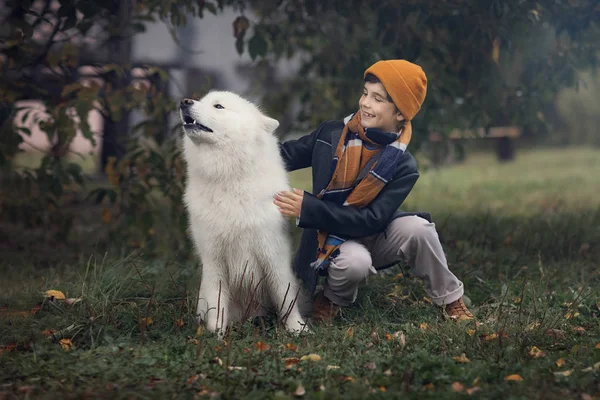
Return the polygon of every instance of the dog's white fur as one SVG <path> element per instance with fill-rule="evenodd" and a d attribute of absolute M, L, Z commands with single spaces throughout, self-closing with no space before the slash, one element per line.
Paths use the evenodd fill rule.
<path fill-rule="evenodd" d="M 184 198 L 188 211 L 191 231 L 197 252 L 202 262 L 202 275 L 197 312 L 199 322 L 204 321 L 208 329 L 222 335 L 229 324 L 254 315 L 261 309 L 270 308 L 276 311 L 289 331 L 299 332 L 304 329 L 305 323 L 295 303 L 299 288 L 291 267 L 291 246 L 286 219 L 273 204 L 273 197 L 278 191 L 289 190 L 288 178 L 279 152 L 277 140 L 273 133 L 280 122 L 266 116 L 252 103 L 231 92 L 214 91 L 189 106 L 182 105 L 180 112 L 184 127 L 183 145 L 188 177 Z M 214 132 L 208 132 L 185 122 L 185 114 Z"/>

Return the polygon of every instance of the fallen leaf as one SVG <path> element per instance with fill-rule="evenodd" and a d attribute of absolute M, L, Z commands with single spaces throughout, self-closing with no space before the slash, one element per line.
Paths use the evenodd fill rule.
<path fill-rule="evenodd" d="M 208 362 L 211 364 L 216 364 L 220 366 L 224 365 L 223 364 L 222 359 L 218 358 L 220 357 L 216 357 Z"/>
<path fill-rule="evenodd" d="M 342 382 L 353 382 L 355 379 L 353 377 L 349 376 L 345 376 L 342 378 Z"/>
<path fill-rule="evenodd" d="M 469 329 L 467 332 L 469 336 L 472 336 L 477 332 L 473 329 Z"/>
<path fill-rule="evenodd" d="M 595 349 L 600 349 L 600 342 L 595 345 Z"/>
<path fill-rule="evenodd" d="M 567 312 L 569 313 L 565 314 L 565 319 L 570 319 L 578 317 L 581 314 L 578 312 Z"/>
<path fill-rule="evenodd" d="M 516 304 L 520 304 L 522 300 L 521 297 L 517 297 L 512 301 Z"/>
<path fill-rule="evenodd" d="M 391 369 L 388 369 L 383 372 L 383 373 L 385 376 L 389 376 L 388 377 L 393 375 L 393 371 L 392 373 Z"/>
<path fill-rule="evenodd" d="M 473 380 L 472 385 L 474 386 L 478 386 L 481 380 L 481 378 L 479 377 L 477 377 Z"/>
<path fill-rule="evenodd" d="M 464 391 L 465 389 L 464 385 L 462 383 L 458 382 L 453 382 L 455 383 L 452 383 L 451 387 L 453 391 L 454 392 L 459 393 Z"/>
<path fill-rule="evenodd" d="M 7 345 L 0 346 L 0 355 L 5 352 L 9 352 L 15 349 L 17 345 L 16 343 L 11 343 Z"/>
<path fill-rule="evenodd" d="M 199 326 L 196 331 L 195 336 L 197 337 L 201 336 L 204 332 L 204 328 L 203 326 Z"/>
<path fill-rule="evenodd" d="M 512 374 L 507 376 L 503 379 L 506 381 L 523 381 L 523 378 L 518 374 Z"/>
<path fill-rule="evenodd" d="M 466 390 L 466 392 L 468 395 L 472 395 L 480 391 L 482 389 L 478 386 L 474 386 Z"/>
<path fill-rule="evenodd" d="M 566 371 L 561 371 L 555 372 L 553 373 L 557 376 L 562 376 L 566 377 L 570 376 L 573 372 L 573 370 L 564 370 Z"/>
<path fill-rule="evenodd" d="M 419 326 L 421 330 L 427 330 L 429 329 L 429 325 L 428 324 L 423 322 L 424 323 L 419 324 L 421 325 Z"/>
<path fill-rule="evenodd" d="M 555 364 L 559 367 L 565 366 L 566 362 L 565 358 L 558 358 L 560 359 L 556 360 Z"/>
<path fill-rule="evenodd" d="M 582 372 L 591 372 L 595 370 L 600 370 L 600 362 L 598 362 L 593 365 L 594 366 L 588 367 L 582 370 Z"/>
<path fill-rule="evenodd" d="M 198 340 L 194 338 L 188 338 L 186 342 L 186 344 L 190 344 L 197 345 L 199 344 Z"/>
<path fill-rule="evenodd" d="M 429 383 L 425 385 L 422 388 L 422 390 L 434 390 L 435 387 L 433 383 Z"/>
<path fill-rule="evenodd" d="M 177 327 L 183 327 L 184 323 L 184 320 L 182 319 L 177 319 L 174 321 L 174 325 Z"/>
<path fill-rule="evenodd" d="M 535 322 L 530 324 L 526 327 L 526 331 L 531 331 L 536 329 L 540 327 L 541 325 L 541 323 L 539 322 Z"/>
<path fill-rule="evenodd" d="M 471 361 L 470 359 L 466 357 L 465 353 L 463 353 L 459 356 L 456 356 L 452 357 L 454 360 L 460 363 L 470 363 Z"/>
<path fill-rule="evenodd" d="M 564 340 L 567 338 L 565 332 L 561 330 L 557 329 L 549 329 L 546 331 L 546 335 L 549 336 L 556 338 L 554 339 L 559 339 Z"/>
<path fill-rule="evenodd" d="M 239 370 L 243 370 L 247 369 L 245 367 L 237 366 L 228 366 L 228 369 L 231 371 Z"/>
<path fill-rule="evenodd" d="M 494 333 L 490 334 L 484 334 L 482 337 L 483 339 L 487 341 L 491 341 L 494 340 L 498 338 L 498 334 Z"/>
<path fill-rule="evenodd" d="M 285 364 L 285 368 L 286 370 L 291 369 L 294 365 L 298 364 L 301 360 L 299 358 L 293 357 L 289 357 L 291 358 L 285 358 L 284 360 Z"/>
<path fill-rule="evenodd" d="M 354 334 L 353 327 L 349 327 L 346 331 L 345 334 L 345 338 L 352 338 Z"/>
<path fill-rule="evenodd" d="M 581 335 L 585 333 L 586 329 L 580 326 L 577 326 L 572 329 L 575 334 Z"/>
<path fill-rule="evenodd" d="M 314 362 L 321 361 L 321 356 L 317 354 L 312 353 L 301 357 L 301 361 L 310 361 Z"/>
<path fill-rule="evenodd" d="M 386 392 L 387 390 L 385 386 L 380 386 L 379 389 L 381 392 Z"/>
<path fill-rule="evenodd" d="M 423 300 L 427 303 L 432 304 L 432 300 L 429 298 L 425 296 L 424 295 Z"/>
<path fill-rule="evenodd" d="M 398 274 L 394 276 L 393 280 L 395 281 L 399 280 L 403 278 L 403 273 L 398 273 Z"/>
<path fill-rule="evenodd" d="M 45 296 L 51 300 L 51 301 L 56 300 L 65 300 L 66 298 L 63 292 L 56 290 L 48 290 L 45 292 Z"/>
<path fill-rule="evenodd" d="M 340 369 L 340 367 L 336 365 L 327 365 L 326 369 L 327 371 Z"/>
<path fill-rule="evenodd" d="M 371 370 L 377 370 L 376 363 L 372 362 L 366 362 L 363 367 L 366 369 Z"/>
<path fill-rule="evenodd" d="M 68 351 L 72 348 L 73 344 L 71 340 L 63 338 L 59 342 L 64 351 Z"/>
<path fill-rule="evenodd" d="M 48 337 L 49 337 L 53 336 L 56 332 L 56 330 L 52 329 L 47 329 L 41 332 L 43 336 Z"/>
<path fill-rule="evenodd" d="M 294 391 L 294 396 L 299 397 L 301 397 L 305 395 L 306 393 L 306 391 L 304 387 L 300 384 L 297 387 L 295 393 Z"/>
<path fill-rule="evenodd" d="M 153 319 L 150 317 L 145 317 L 147 318 L 143 318 L 140 320 L 140 324 L 145 327 L 153 324 Z"/>
<path fill-rule="evenodd" d="M 530 356 L 535 359 L 538 358 L 543 357 L 547 354 L 541 350 L 537 347 L 536 346 L 532 346 L 529 351 L 528 353 L 529 355 Z"/>
<path fill-rule="evenodd" d="M 385 335 L 386 340 L 391 341 L 398 340 L 403 347 L 405 344 L 405 337 L 404 333 L 400 331 L 395 331 L 397 332 L 391 333 L 393 334 L 387 333 Z"/>
<path fill-rule="evenodd" d="M 291 343 L 288 343 L 284 345 L 284 348 L 289 351 L 296 352 L 297 350 L 297 346 L 295 344 Z"/>
<path fill-rule="evenodd" d="M 265 343 L 259 341 L 255 343 L 255 346 L 254 346 L 257 351 L 265 351 L 270 349 L 270 346 Z"/>

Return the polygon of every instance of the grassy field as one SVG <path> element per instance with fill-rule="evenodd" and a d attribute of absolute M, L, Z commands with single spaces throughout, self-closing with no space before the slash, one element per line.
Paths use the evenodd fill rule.
<path fill-rule="evenodd" d="M 271 321 L 250 321 L 232 330 L 224 343 L 195 326 L 193 313 L 198 274 L 197 264 L 169 259 L 151 261 L 136 253 L 115 260 L 100 254 L 82 254 L 80 263 L 41 268 L 29 262 L 0 261 L 0 398 L 325 398 L 493 398 L 586 399 L 600 398 L 600 317 L 600 152 L 588 149 L 521 151 L 513 164 L 498 164 L 491 155 L 472 155 L 463 165 L 425 171 L 405 204 L 406 209 L 431 211 L 444 243 L 452 270 L 462 279 L 477 322 L 461 323 L 446 321 L 406 266 L 400 265 L 379 274 L 362 287 L 357 301 L 331 326 L 316 326 L 311 335 L 290 336 Z M 310 188 L 306 170 L 291 174 L 296 187 Z M 45 290 L 61 290 L 69 300 L 54 300 L 44 297 Z"/>

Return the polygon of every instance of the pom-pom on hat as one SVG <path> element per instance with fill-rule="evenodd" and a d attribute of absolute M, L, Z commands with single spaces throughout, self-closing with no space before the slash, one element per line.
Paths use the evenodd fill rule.
<path fill-rule="evenodd" d="M 405 118 L 410 121 L 419 111 L 426 95 L 427 85 L 427 78 L 421 67 L 405 60 L 383 60 L 374 64 L 365 71 L 364 76 L 368 74 L 372 74 L 380 80 L 396 106 Z"/>

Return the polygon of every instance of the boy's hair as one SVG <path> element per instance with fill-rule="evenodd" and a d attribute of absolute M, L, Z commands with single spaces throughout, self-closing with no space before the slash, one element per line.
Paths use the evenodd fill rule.
<path fill-rule="evenodd" d="M 364 79 L 365 84 L 366 83 L 381 83 L 381 81 L 374 75 L 370 73 L 367 73 Z M 386 89 L 386 96 L 388 101 L 393 103 L 393 100 L 387 91 Z"/>

